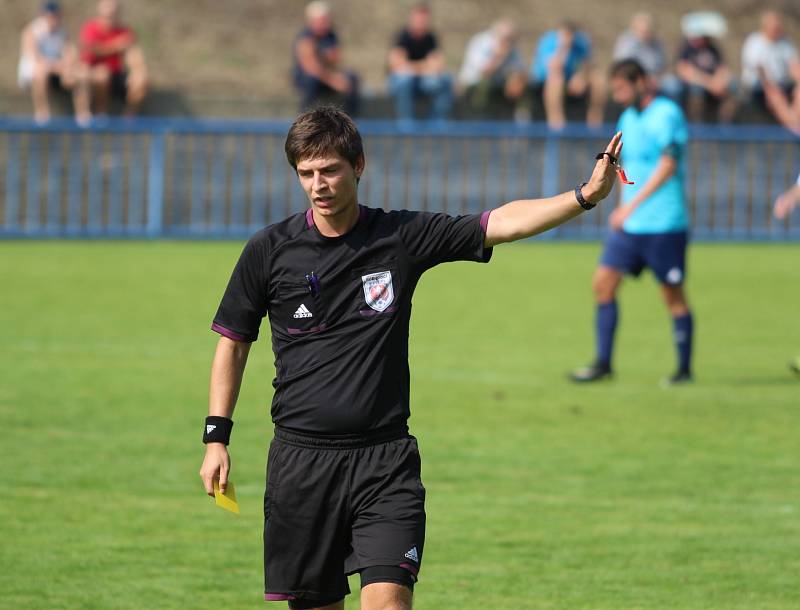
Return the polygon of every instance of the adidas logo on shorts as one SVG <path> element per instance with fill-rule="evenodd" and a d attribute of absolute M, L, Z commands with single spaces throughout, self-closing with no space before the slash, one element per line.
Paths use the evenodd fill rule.
<path fill-rule="evenodd" d="M 418 555 L 416 547 L 412 547 L 413 548 L 406 552 L 404 556 L 408 559 L 409 559 L 417 563 L 418 563 Z"/>
<path fill-rule="evenodd" d="M 304 304 L 301 304 L 293 315 L 293 318 L 297 319 L 304 318 L 310 318 L 314 316 L 307 308 Z"/>

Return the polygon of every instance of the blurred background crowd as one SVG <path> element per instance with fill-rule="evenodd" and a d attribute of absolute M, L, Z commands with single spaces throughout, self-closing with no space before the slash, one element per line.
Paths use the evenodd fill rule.
<path fill-rule="evenodd" d="M 318 103 L 339 103 L 356 116 L 393 119 L 409 124 L 417 120 L 473 119 L 544 120 L 554 130 L 574 119 L 596 126 L 616 117 L 606 89 L 609 63 L 632 57 L 641 63 L 661 93 L 681 103 L 692 122 L 776 122 L 800 134 L 800 56 L 791 32 L 800 17 L 800 3 L 714 3 L 715 10 L 682 10 L 683 2 L 653 5 L 653 12 L 624 12 L 631 2 L 597 2 L 581 12 L 572 10 L 569 1 L 540 15 L 512 1 L 476 13 L 470 3 L 463 3 L 463 13 L 475 13 L 471 20 L 452 13 L 453 2 L 393 3 L 393 21 L 373 5 L 351 1 L 298 3 L 290 7 L 251 2 L 253 12 L 267 17 L 255 22 L 243 2 L 220 3 L 220 9 L 237 24 L 226 40 L 209 35 L 188 15 L 195 3 L 161 3 L 159 9 L 173 31 L 149 27 L 151 12 L 137 24 L 140 5 L 110 0 L 30 4 L 26 21 L 18 2 L 11 16 L 18 19 L 17 92 L 10 92 L 7 79 L 0 81 L 0 97 L 19 110 L 23 95 L 36 121 L 47 122 L 53 115 L 72 111 L 82 126 L 110 113 L 167 115 L 199 113 L 268 116 L 285 116 Z M 189 82 L 195 103 L 185 103 L 181 82 Z M 182 57 L 181 78 L 170 79 L 176 56 Z M 374 13 L 374 25 L 360 12 L 361 7 Z M 454 21 L 461 24 L 456 36 L 449 28 Z M 347 26 L 370 23 L 368 31 Z M 230 102 L 203 105 L 209 98 Z M 259 54 L 258 60 L 247 61 L 247 53 Z M 750 28 L 742 37 L 731 31 Z M 207 64 L 217 67 L 216 79 Z M 253 88 L 251 81 L 267 81 Z M 209 33 L 219 32 L 209 22 Z M 201 83 L 191 83 L 196 72 Z"/>

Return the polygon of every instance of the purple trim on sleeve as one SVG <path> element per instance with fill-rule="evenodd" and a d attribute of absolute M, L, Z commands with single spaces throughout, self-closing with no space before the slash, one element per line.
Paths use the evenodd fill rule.
<path fill-rule="evenodd" d="M 485 211 L 481 214 L 480 221 L 480 226 L 485 236 L 487 231 L 489 218 L 492 210 L 487 210 L 489 211 Z"/>
<path fill-rule="evenodd" d="M 294 600 L 297 598 L 294 596 L 289 594 L 273 593 L 265 593 L 264 597 L 265 601 L 285 601 Z"/>
<path fill-rule="evenodd" d="M 399 564 L 398 568 L 399 567 L 407 570 L 410 572 L 415 576 L 417 576 L 420 569 L 412 564 L 406 563 L 402 563 L 404 564 Z"/>
<path fill-rule="evenodd" d="M 248 341 L 246 337 L 228 329 L 214 322 L 211 327 L 211 330 L 215 332 L 232 340 L 239 342 L 251 342 L 253 341 Z"/>
<path fill-rule="evenodd" d="M 310 208 L 306 211 L 306 218 L 307 228 L 312 228 L 316 225 L 315 224 L 313 216 L 313 210 L 314 209 Z"/>

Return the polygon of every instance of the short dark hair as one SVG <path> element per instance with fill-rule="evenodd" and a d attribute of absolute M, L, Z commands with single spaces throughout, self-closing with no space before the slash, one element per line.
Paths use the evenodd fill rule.
<path fill-rule="evenodd" d="M 361 136 L 351 118 L 338 107 L 327 105 L 309 110 L 299 115 L 290 128 L 285 143 L 285 154 L 290 165 L 296 170 L 298 162 L 305 159 L 321 157 L 334 152 L 344 158 L 354 167 L 363 155 L 363 146 Z"/>
<path fill-rule="evenodd" d="M 624 59 L 614 63 L 611 67 L 609 74 L 610 74 L 610 78 L 622 78 L 631 83 L 634 83 L 646 77 L 647 73 L 640 63 L 634 59 Z"/>

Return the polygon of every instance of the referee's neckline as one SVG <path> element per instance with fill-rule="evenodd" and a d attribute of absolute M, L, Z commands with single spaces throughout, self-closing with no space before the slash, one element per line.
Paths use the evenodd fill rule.
<path fill-rule="evenodd" d="M 346 237 L 350 235 L 361 225 L 367 214 L 368 207 L 358 203 L 359 213 L 356 222 L 346 233 L 338 236 L 326 236 L 321 233 L 315 223 L 313 213 L 313 208 L 308 208 L 305 214 L 305 220 L 308 229 L 315 231 L 318 236 L 325 240 L 338 240 Z"/>

